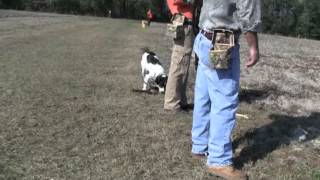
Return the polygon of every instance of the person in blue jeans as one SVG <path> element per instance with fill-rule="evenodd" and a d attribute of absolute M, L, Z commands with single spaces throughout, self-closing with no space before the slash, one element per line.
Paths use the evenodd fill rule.
<path fill-rule="evenodd" d="M 235 169 L 232 164 L 232 158 L 233 154 L 232 149 L 231 133 L 236 123 L 236 113 L 238 105 L 238 95 L 240 71 L 240 57 L 239 52 L 240 46 L 238 42 L 240 33 L 243 33 L 248 43 L 249 49 L 248 60 L 245 64 L 247 68 L 254 66 L 258 61 L 259 57 L 258 37 L 257 35 L 261 21 L 260 0 L 203 0 L 199 23 L 200 31 L 195 39 L 193 48 L 199 59 L 199 63 L 196 77 L 193 118 L 192 131 L 192 153 L 193 157 L 207 157 L 207 169 L 209 173 L 218 176 L 228 179 L 247 179 L 246 173 Z M 235 44 L 231 52 L 231 61 L 228 69 L 215 69 L 210 58 L 210 51 L 214 45 L 214 33 L 216 29 L 228 30 L 234 33 L 235 37 Z"/>

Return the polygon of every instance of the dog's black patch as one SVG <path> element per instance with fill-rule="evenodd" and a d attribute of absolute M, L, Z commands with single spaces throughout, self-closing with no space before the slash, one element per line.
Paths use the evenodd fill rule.
<path fill-rule="evenodd" d="M 146 52 L 153 56 L 157 55 L 152 51 L 150 51 Z"/>
<path fill-rule="evenodd" d="M 143 72 L 143 76 L 147 75 L 148 73 L 149 75 L 149 71 L 145 69 Z"/>
<path fill-rule="evenodd" d="M 168 79 L 167 75 L 158 75 L 155 80 L 155 83 L 159 85 L 159 87 L 161 87 L 165 88 L 167 83 L 167 79 Z"/>
<path fill-rule="evenodd" d="M 161 65 L 160 61 L 153 55 L 149 53 L 149 55 L 147 57 L 147 62 L 153 64 L 157 64 Z"/>

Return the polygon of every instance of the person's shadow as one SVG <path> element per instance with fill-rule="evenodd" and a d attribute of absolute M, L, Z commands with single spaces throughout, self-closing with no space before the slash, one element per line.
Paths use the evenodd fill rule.
<path fill-rule="evenodd" d="M 273 121 L 273 122 L 249 131 L 241 137 L 234 140 L 233 144 L 233 148 L 235 149 L 241 146 L 244 146 L 240 152 L 239 155 L 234 158 L 234 165 L 238 168 L 242 168 L 245 163 L 251 162 L 255 163 L 257 160 L 262 159 L 275 150 L 280 147 L 284 145 L 289 145 L 293 141 L 298 141 L 300 137 L 302 142 L 309 141 L 320 136 L 320 112 L 312 112 L 310 116 L 293 117 L 285 115 L 275 114 L 270 115 L 270 117 Z"/>

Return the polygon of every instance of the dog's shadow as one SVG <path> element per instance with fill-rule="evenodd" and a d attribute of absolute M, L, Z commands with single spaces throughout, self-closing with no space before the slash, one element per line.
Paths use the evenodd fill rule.
<path fill-rule="evenodd" d="M 234 163 L 237 168 L 242 168 L 245 163 L 251 162 L 255 163 L 258 160 L 262 159 L 275 150 L 280 147 L 284 145 L 288 145 L 294 141 L 298 141 L 299 138 L 306 132 L 305 140 L 303 139 L 304 142 L 309 141 L 316 138 L 320 136 L 320 112 L 314 112 L 309 116 L 293 117 L 285 115 L 275 114 L 270 115 L 270 117 L 273 121 L 272 123 L 265 125 L 255 129 L 250 130 L 242 136 L 234 140 L 233 145 L 234 149 L 244 145 L 238 156 L 234 157 Z"/>
<path fill-rule="evenodd" d="M 157 88 L 153 88 L 153 87 L 147 90 L 137 89 L 131 89 L 132 92 L 137 93 L 145 94 L 150 95 L 164 95 L 164 93 L 160 93 L 158 89 Z"/>

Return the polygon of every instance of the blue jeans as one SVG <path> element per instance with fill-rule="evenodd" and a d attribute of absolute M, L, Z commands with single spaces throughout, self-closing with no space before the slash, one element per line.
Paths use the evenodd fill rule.
<path fill-rule="evenodd" d="M 195 90 L 192 132 L 192 153 L 203 154 L 208 153 L 207 166 L 226 166 L 232 164 L 232 147 L 231 134 L 235 125 L 236 117 L 236 113 L 238 105 L 238 94 L 240 70 L 240 63 L 239 50 L 240 46 L 237 44 L 233 49 L 232 54 L 231 67 L 227 70 L 219 70 L 213 69 L 210 60 L 209 51 L 213 46 L 210 40 L 206 38 L 203 34 L 199 33 L 196 38 L 194 44 L 194 50 L 199 58 L 199 64 L 196 77 Z"/>

